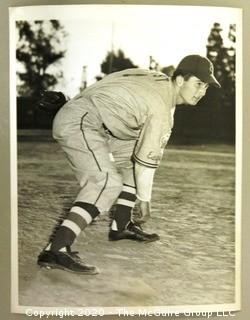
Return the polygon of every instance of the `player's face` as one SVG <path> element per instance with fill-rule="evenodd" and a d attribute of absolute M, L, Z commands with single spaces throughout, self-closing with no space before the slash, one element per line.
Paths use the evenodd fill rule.
<path fill-rule="evenodd" d="M 197 104 L 200 99 L 206 94 L 206 91 L 208 87 L 208 84 L 201 81 L 201 80 L 194 76 L 192 76 L 192 77 L 185 81 L 184 79 L 183 83 L 180 88 L 179 95 L 185 105 L 186 104 L 193 105 L 193 106 Z"/>

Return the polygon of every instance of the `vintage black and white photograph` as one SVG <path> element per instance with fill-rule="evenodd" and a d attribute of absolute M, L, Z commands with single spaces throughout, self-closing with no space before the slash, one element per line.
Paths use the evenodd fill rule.
<path fill-rule="evenodd" d="M 11 286 L 12 312 L 31 314 L 40 309 L 50 312 L 67 309 L 80 314 L 116 314 L 120 315 L 177 312 L 234 312 L 240 309 L 241 160 L 242 66 L 241 37 L 242 9 L 226 7 L 151 5 L 58 5 L 54 6 L 33 6 L 10 8 L 11 166 L 11 230 L 12 249 L 11 256 Z"/>

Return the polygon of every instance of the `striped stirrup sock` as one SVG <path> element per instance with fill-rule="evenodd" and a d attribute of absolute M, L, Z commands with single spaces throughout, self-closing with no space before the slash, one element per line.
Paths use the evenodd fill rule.
<path fill-rule="evenodd" d="M 124 184 L 123 187 L 122 191 L 119 196 L 116 204 L 116 208 L 114 213 L 113 220 L 111 224 L 111 229 L 115 231 L 120 231 L 124 230 L 130 221 L 131 220 L 131 216 L 132 210 L 134 207 L 136 199 L 136 191 L 135 187 Z"/>
<path fill-rule="evenodd" d="M 50 250 L 57 251 L 64 247 L 71 246 L 75 239 L 86 226 L 92 222 L 92 220 L 96 218 L 100 213 L 98 209 L 92 204 L 78 201 L 79 202 L 75 202 L 68 215 L 66 218 L 58 228 L 52 238 Z"/>

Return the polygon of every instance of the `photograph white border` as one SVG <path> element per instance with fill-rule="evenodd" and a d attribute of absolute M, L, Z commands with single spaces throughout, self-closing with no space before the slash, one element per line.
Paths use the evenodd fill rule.
<path fill-rule="evenodd" d="M 26 313 L 27 309 L 40 310 L 46 314 L 55 315 L 61 312 L 66 312 L 65 308 L 73 311 L 75 315 L 86 311 L 86 314 L 91 309 L 101 313 L 104 311 L 105 315 L 119 314 L 122 310 L 130 315 L 140 314 L 141 310 L 145 310 L 153 315 L 162 314 L 178 314 L 208 312 L 229 312 L 241 310 L 241 218 L 242 202 L 241 204 L 242 168 L 242 18 L 237 25 L 237 47 L 236 64 L 237 68 L 236 77 L 236 105 L 238 106 L 236 114 L 236 191 L 235 195 L 236 205 L 236 223 L 235 232 L 236 236 L 235 240 L 236 252 L 235 278 L 236 282 L 235 303 L 230 304 L 183 306 L 173 306 L 165 307 L 161 306 L 143 307 L 98 307 L 84 308 L 65 307 L 61 308 L 57 307 L 40 307 L 20 306 L 18 299 L 18 250 L 18 242 L 17 235 L 18 231 L 17 218 L 18 195 L 17 184 L 17 139 L 16 106 L 16 62 L 15 50 L 16 46 L 15 35 L 15 21 L 21 19 L 32 19 L 32 14 L 36 19 L 63 19 L 68 17 L 68 10 L 64 10 L 69 5 L 48 5 L 49 10 L 44 13 L 41 9 L 46 6 L 31 6 L 10 8 L 10 23 L 9 27 L 10 41 L 10 125 L 11 129 L 10 133 L 11 159 L 11 309 L 13 313 Z M 70 7 L 80 7 L 84 5 L 70 5 Z M 242 17 L 242 9 L 237 8 L 241 13 L 238 15 Z M 81 10 L 77 10 L 80 16 Z"/>

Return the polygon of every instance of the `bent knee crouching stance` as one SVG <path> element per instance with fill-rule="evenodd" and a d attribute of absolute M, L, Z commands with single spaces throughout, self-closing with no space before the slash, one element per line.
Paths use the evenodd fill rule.
<path fill-rule="evenodd" d="M 76 197 L 76 201 L 85 202 L 93 204 L 101 213 L 109 211 L 109 210 L 118 197 L 122 190 L 123 184 L 121 175 L 114 170 L 107 172 L 102 171 L 98 172 L 93 171 L 86 176 L 82 177 L 81 182 L 80 180 L 81 189 Z"/>
<path fill-rule="evenodd" d="M 122 178 L 117 174 L 107 173 L 102 176 L 106 179 L 99 180 L 97 184 L 93 182 L 93 177 L 89 179 L 81 189 L 76 199 L 67 216 L 62 223 L 56 230 L 54 234 L 52 235 L 51 240 L 50 250 L 57 251 L 65 247 L 71 246 L 76 238 L 101 212 L 108 211 L 121 192 L 122 188 Z M 98 188 L 93 188 L 97 186 L 98 185 Z"/>

